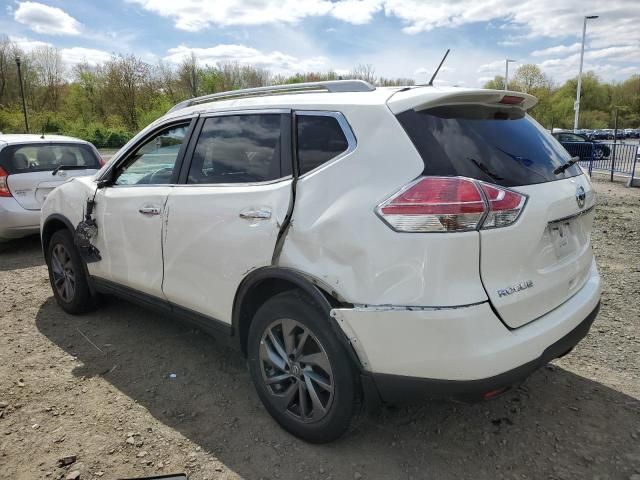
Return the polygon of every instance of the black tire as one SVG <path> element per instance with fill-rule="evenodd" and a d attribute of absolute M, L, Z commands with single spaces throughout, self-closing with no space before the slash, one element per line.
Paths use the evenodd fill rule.
<path fill-rule="evenodd" d="M 84 268 L 83 262 L 74 243 L 72 235 L 68 230 L 58 230 L 52 236 L 47 251 L 46 259 L 49 273 L 49 277 L 53 293 L 57 302 L 64 311 L 71 314 L 78 314 L 86 312 L 94 308 L 96 303 L 92 297 Z M 68 258 L 66 262 L 60 262 L 61 256 Z M 60 274 L 60 266 L 65 273 Z M 68 288 L 70 284 L 73 288 Z M 60 287 L 61 283 L 65 286 Z"/>
<path fill-rule="evenodd" d="M 360 413 L 361 395 L 357 372 L 349 355 L 331 327 L 329 315 L 308 296 L 298 289 L 281 293 L 266 301 L 257 311 L 250 326 L 247 347 L 249 369 L 258 394 L 266 409 L 283 428 L 295 436 L 312 443 L 330 442 L 338 438 L 348 430 L 353 419 Z M 289 348 L 295 343 L 294 354 L 285 356 L 290 359 L 282 370 L 273 363 L 260 357 L 267 352 L 275 352 L 269 332 L 276 336 L 287 328 L 290 334 Z M 272 380 L 286 375 L 285 370 L 291 378 L 267 386 L 267 379 Z M 282 335 L 278 340 L 285 353 L 289 350 Z M 294 401 L 283 400 L 293 388 Z M 331 392 L 324 388 L 331 386 Z M 277 392 L 284 392 L 279 398 Z M 319 363 L 314 359 L 323 359 Z"/>

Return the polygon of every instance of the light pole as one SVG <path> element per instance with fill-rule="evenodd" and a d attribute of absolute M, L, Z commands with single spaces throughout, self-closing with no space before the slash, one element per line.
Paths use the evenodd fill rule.
<path fill-rule="evenodd" d="M 18 77 L 19 77 L 20 90 L 22 99 L 23 110 L 24 118 L 26 133 L 29 133 L 29 127 L 27 114 L 26 103 L 24 93 L 22 77 L 21 72 L 21 60 L 19 56 L 16 56 L 15 61 L 16 61 Z"/>
<path fill-rule="evenodd" d="M 509 67 L 509 63 L 513 63 L 517 61 L 509 58 L 505 59 L 505 75 L 504 90 L 508 90 L 508 77 Z"/>
<path fill-rule="evenodd" d="M 581 80 L 583 65 L 584 50 L 585 46 L 586 30 L 587 20 L 596 19 L 600 16 L 594 15 L 590 16 L 585 16 L 583 26 L 582 40 L 580 60 L 579 71 L 577 86 L 576 100 L 574 106 L 575 113 L 574 122 L 574 132 L 578 129 L 579 119 L 580 102 L 581 92 Z"/>

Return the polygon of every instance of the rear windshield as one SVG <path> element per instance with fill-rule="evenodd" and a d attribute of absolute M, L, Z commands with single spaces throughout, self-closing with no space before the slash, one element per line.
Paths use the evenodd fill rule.
<path fill-rule="evenodd" d="M 82 144 L 48 143 L 40 144 L 12 145 L 0 150 L 0 164 L 8 174 L 13 174 L 52 170 L 62 165 L 68 167 L 79 169 L 85 168 L 90 169 L 97 169 L 101 167 L 97 156 L 90 146 Z"/>
<path fill-rule="evenodd" d="M 534 120 L 519 109 L 465 105 L 438 107 L 417 112 L 413 110 L 400 113 L 397 117 L 424 161 L 424 175 L 453 176 L 464 176 L 508 187 L 548 182 L 578 175 L 582 173 L 577 164 L 559 173 L 553 173 L 557 168 L 570 160 L 571 156 L 555 139 Z"/>

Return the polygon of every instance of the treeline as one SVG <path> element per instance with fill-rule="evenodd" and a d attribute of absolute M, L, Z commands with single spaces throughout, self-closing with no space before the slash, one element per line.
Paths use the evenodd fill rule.
<path fill-rule="evenodd" d="M 640 75 L 636 74 L 622 82 L 607 83 L 600 80 L 592 71 L 584 73 L 582 79 L 579 128 L 599 129 L 604 128 L 613 128 L 616 109 L 618 113 L 618 128 L 640 128 Z M 530 113 L 542 124 L 548 128 L 556 127 L 569 129 L 574 127 L 574 103 L 576 98 L 577 78 L 569 80 L 561 85 L 557 85 L 534 64 L 524 64 L 517 69 L 513 78 L 509 78 L 508 89 L 532 94 L 540 100 Z M 483 87 L 504 89 L 504 77 L 497 76 L 487 83 Z"/>
<path fill-rule="evenodd" d="M 61 133 L 86 139 L 100 147 L 119 148 L 137 131 L 165 113 L 176 103 L 191 97 L 217 92 L 268 85 L 342 79 L 336 72 L 307 72 L 291 76 L 275 75 L 265 69 L 233 62 L 222 62 L 215 65 L 203 65 L 193 54 L 177 66 L 162 62 L 150 64 L 133 55 L 114 55 L 110 60 L 98 65 L 83 63 L 67 68 L 58 49 L 48 46 L 41 46 L 27 53 L 21 50 L 5 36 L 0 39 L 0 131 L 5 133 L 25 131 L 15 57 L 20 57 L 22 74 L 31 132 Z M 374 84 L 386 86 L 414 84 L 412 79 L 377 77 L 372 65 L 358 65 L 343 78 L 366 80 Z"/>
<path fill-rule="evenodd" d="M 290 76 L 276 75 L 265 69 L 233 62 L 223 62 L 212 65 L 202 64 L 193 54 L 178 65 L 164 63 L 150 64 L 133 55 L 114 55 L 106 62 L 96 65 L 81 63 L 69 68 L 57 48 L 44 45 L 26 53 L 5 36 L 0 36 L 0 132 L 25 132 L 15 57 L 20 57 L 22 74 L 31 132 L 61 133 L 89 140 L 99 147 L 119 148 L 137 131 L 163 114 L 179 101 L 196 96 L 223 91 L 268 85 L 339 79 L 362 79 L 381 86 L 412 85 L 414 80 L 406 78 L 386 78 L 377 76 L 373 65 L 359 65 L 341 77 L 335 72 L 306 72 Z M 640 127 L 640 75 L 635 75 L 621 83 L 603 83 L 591 71 L 583 76 L 581 114 L 581 128 L 606 128 L 612 126 L 614 109 L 619 109 L 619 126 L 631 128 Z M 509 83 L 510 89 L 531 93 L 541 100 L 531 112 L 544 126 L 570 128 L 573 124 L 573 109 L 576 81 L 572 79 L 558 87 L 535 65 L 522 65 Z M 504 79 L 499 76 L 486 84 L 486 88 L 504 88 Z"/>

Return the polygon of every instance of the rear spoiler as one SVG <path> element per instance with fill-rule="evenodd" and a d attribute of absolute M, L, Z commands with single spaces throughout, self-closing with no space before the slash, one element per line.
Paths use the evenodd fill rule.
<path fill-rule="evenodd" d="M 392 112 L 396 114 L 412 109 L 418 111 L 444 105 L 463 105 L 467 104 L 490 105 L 504 105 L 512 107 L 521 108 L 526 111 L 536 105 L 538 99 L 531 95 L 520 92 L 500 90 L 478 89 L 461 89 L 457 91 L 444 91 L 430 87 L 417 87 L 409 90 L 397 92 L 388 99 L 387 103 Z"/>

